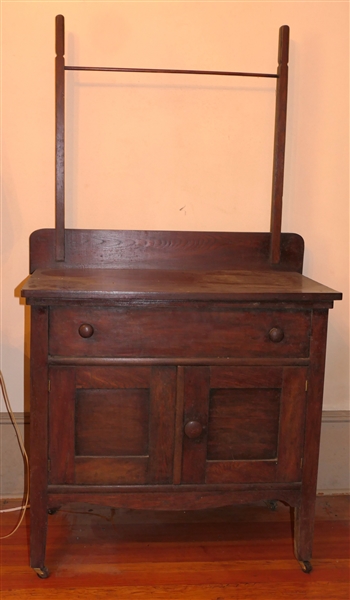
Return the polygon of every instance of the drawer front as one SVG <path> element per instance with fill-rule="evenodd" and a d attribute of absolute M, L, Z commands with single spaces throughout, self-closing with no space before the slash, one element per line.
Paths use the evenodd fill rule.
<path fill-rule="evenodd" d="M 52 307 L 50 314 L 50 328 L 49 353 L 54 356 L 103 357 L 170 357 L 178 358 L 277 357 L 298 357 L 303 358 L 309 356 L 309 345 L 311 318 L 311 311 L 238 310 L 183 307 L 170 307 L 94 308 L 73 306 L 75 307 Z"/>

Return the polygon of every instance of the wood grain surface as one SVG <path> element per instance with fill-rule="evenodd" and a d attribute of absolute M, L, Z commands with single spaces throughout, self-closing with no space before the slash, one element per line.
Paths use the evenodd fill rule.
<path fill-rule="evenodd" d="M 349 496 L 334 496 L 317 498 L 313 571 L 310 575 L 303 574 L 294 557 L 290 528 L 290 509 L 279 502 L 276 511 L 270 511 L 264 503 L 247 506 L 228 507 L 203 511 L 167 512 L 116 510 L 83 504 L 66 506 L 50 518 L 47 563 L 52 572 L 48 579 L 40 580 L 29 567 L 28 548 L 29 515 L 16 534 L 3 542 L 1 558 L 1 600 L 15 599 L 70 600 L 110 599 L 167 600 L 283 600 L 291 599 L 314 600 L 349 600 Z M 14 513 L 4 513 L 1 520 L 2 534 L 6 534 L 19 516 Z"/>
<path fill-rule="evenodd" d="M 298 273 L 239 269 L 235 270 L 195 271 L 185 270 L 151 269 L 72 268 L 64 269 L 51 269 L 37 270 L 23 285 L 21 295 L 27 298 L 36 298 L 68 300 L 99 299 L 130 300 L 134 299 L 149 300 L 178 300 L 249 301 L 274 301 L 278 300 L 291 301 L 331 301 L 341 299 L 341 294 Z"/>
<path fill-rule="evenodd" d="M 269 233 L 161 231 L 103 230 L 65 229 L 65 264 L 57 262 L 55 253 L 56 233 L 55 229 L 43 229 L 32 232 L 30 239 L 30 272 L 40 269 L 62 267 L 128 268 L 187 269 L 235 269 L 239 268 L 254 269 L 269 269 L 302 272 L 304 241 L 298 234 L 282 233 L 281 238 L 281 255 L 279 264 L 271 266 L 269 254 L 271 237 Z"/>

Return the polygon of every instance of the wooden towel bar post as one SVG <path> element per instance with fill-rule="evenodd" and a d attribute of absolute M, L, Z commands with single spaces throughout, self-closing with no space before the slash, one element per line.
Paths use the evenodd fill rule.
<path fill-rule="evenodd" d="M 56 233 L 55 251 L 56 261 L 65 261 L 65 71 L 65 60 L 64 56 L 65 52 L 64 35 L 64 18 L 61 14 L 56 17 L 56 48 L 55 71 L 56 79 L 55 83 L 56 101 L 56 158 L 55 181 L 55 211 Z"/>
<path fill-rule="evenodd" d="M 271 233 L 270 260 L 272 264 L 277 264 L 280 262 L 281 248 L 282 197 L 283 193 L 284 171 L 286 128 L 288 79 L 289 32 L 289 27 L 285 25 L 280 28 L 279 37 L 278 66 L 277 72 L 278 76 L 276 91 L 276 103 L 275 126 L 273 174 L 271 212 Z"/>
<path fill-rule="evenodd" d="M 65 66 L 64 19 L 63 15 L 57 15 L 56 20 L 56 248 L 55 253 L 57 261 L 65 261 L 65 167 L 64 163 L 65 149 L 65 70 L 156 73 L 216 75 L 229 76 L 277 78 L 276 95 L 274 150 L 271 213 L 270 261 L 272 265 L 280 263 L 281 251 L 281 232 L 285 147 L 288 76 L 289 27 L 285 25 L 280 28 L 279 33 L 278 67 L 277 74 L 254 73 L 223 71 L 204 71 L 194 70 L 127 68 L 119 67 L 95 67 Z"/>

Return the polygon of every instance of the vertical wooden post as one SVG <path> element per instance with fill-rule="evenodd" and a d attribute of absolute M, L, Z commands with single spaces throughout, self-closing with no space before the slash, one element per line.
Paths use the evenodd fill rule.
<path fill-rule="evenodd" d="M 47 523 L 48 448 L 48 407 L 49 403 L 48 384 L 48 366 L 47 362 L 48 350 L 48 308 L 44 306 L 31 306 L 31 351 L 30 355 L 31 369 L 31 402 L 30 471 L 30 518 L 31 522 L 30 547 L 31 567 L 38 569 L 45 569 L 45 558 Z"/>
<path fill-rule="evenodd" d="M 278 68 L 277 73 L 278 77 L 276 91 L 276 105 L 275 126 L 274 149 L 272 194 L 271 213 L 271 219 L 270 258 L 271 264 L 278 264 L 280 260 L 281 227 L 282 215 L 282 204 L 284 169 L 285 147 L 287 104 L 288 78 L 289 33 L 289 27 L 285 25 L 280 28 L 279 35 Z"/>
<path fill-rule="evenodd" d="M 308 380 L 307 405 L 305 424 L 305 442 L 303 456 L 302 492 L 300 505 L 295 510 L 294 533 L 294 545 L 296 558 L 300 561 L 309 561 L 312 557 L 317 479 L 321 428 L 322 416 L 322 407 L 326 353 L 326 348 L 328 317 L 328 309 L 314 309 L 312 315 L 312 332 L 310 340 L 310 362 Z"/>
<path fill-rule="evenodd" d="M 65 90 L 64 27 L 64 18 L 61 14 L 56 17 L 56 48 L 55 71 L 56 79 L 55 83 L 56 113 L 56 158 L 55 187 L 55 208 L 56 238 L 55 251 L 56 261 L 65 261 L 65 197 L 64 152 L 65 110 Z"/>

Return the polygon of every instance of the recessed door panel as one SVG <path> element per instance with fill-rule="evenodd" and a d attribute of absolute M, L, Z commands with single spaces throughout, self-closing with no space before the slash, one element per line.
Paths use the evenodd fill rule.
<path fill-rule="evenodd" d="M 174 447 L 174 428 L 176 385 L 176 367 L 76 367 L 53 367 L 49 370 L 51 383 L 49 420 L 50 434 L 50 482 L 57 484 L 125 484 L 170 483 L 172 478 Z"/>
<path fill-rule="evenodd" d="M 131 456 L 148 455 L 149 437 L 148 433 L 149 423 L 149 390 L 141 390 L 133 389 L 111 390 L 77 390 L 75 398 L 75 455 L 80 456 Z"/>
<path fill-rule="evenodd" d="M 254 460 L 273 459 L 277 457 L 278 451 L 279 418 L 280 414 L 281 389 L 213 389 L 210 394 L 209 407 L 208 439 L 207 460 Z"/>
<path fill-rule="evenodd" d="M 183 483 L 195 483 L 200 471 L 202 483 L 212 484 L 227 483 L 254 483 L 286 481 L 294 482 L 300 480 L 304 425 L 304 414 L 306 394 L 305 387 L 307 369 L 302 367 L 212 367 L 200 368 L 202 385 L 200 389 L 192 384 L 200 376 L 198 367 L 187 367 L 184 373 L 184 408 Z M 185 435 L 189 421 L 200 424 L 192 427 L 194 432 L 192 438 Z M 203 388 L 203 380 L 207 380 L 207 389 Z"/>

